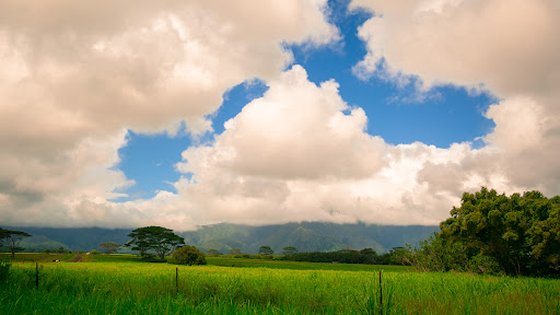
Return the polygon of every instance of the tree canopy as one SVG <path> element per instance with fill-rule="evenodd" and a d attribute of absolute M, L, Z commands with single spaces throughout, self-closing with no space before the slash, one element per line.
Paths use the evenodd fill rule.
<path fill-rule="evenodd" d="M 116 253 L 121 245 L 121 244 L 114 242 L 104 242 L 99 245 L 99 248 L 104 252 L 108 254 L 112 254 Z"/>
<path fill-rule="evenodd" d="M 450 211 L 451 217 L 440 223 L 440 231 L 423 244 L 417 255 L 418 265 L 429 269 L 448 270 L 452 269 L 479 272 L 496 272 L 511 275 L 558 275 L 560 271 L 560 196 L 548 198 L 538 191 L 531 191 L 521 194 L 517 193 L 507 196 L 483 187 L 478 193 L 463 193 L 461 206 Z"/>
<path fill-rule="evenodd" d="M 181 247 L 176 248 L 173 252 L 173 259 L 176 263 L 180 264 L 191 265 L 204 265 L 207 263 L 204 254 L 194 246 L 185 245 Z"/>
<path fill-rule="evenodd" d="M 4 246 L 8 247 L 8 248 L 11 253 L 12 259 L 16 257 L 15 256 L 16 251 L 24 250 L 19 245 L 20 241 L 25 237 L 30 237 L 31 235 L 25 232 L 21 231 L 9 230 L 0 228 L 0 247 L 4 247 Z M 8 245 L 4 245 L 5 242 Z"/>
<path fill-rule="evenodd" d="M 183 237 L 177 235 L 170 229 L 158 226 L 148 226 L 135 229 L 128 236 L 133 239 L 124 245 L 129 247 L 133 250 L 138 251 L 142 257 L 147 258 L 155 256 L 164 261 L 166 255 L 170 253 L 176 246 L 185 244 Z"/>

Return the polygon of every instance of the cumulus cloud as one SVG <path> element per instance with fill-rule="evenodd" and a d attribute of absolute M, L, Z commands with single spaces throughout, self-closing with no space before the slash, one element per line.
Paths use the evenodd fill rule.
<path fill-rule="evenodd" d="M 351 3 L 354 8 L 361 7 L 374 12 L 374 16 L 359 29 L 359 36 L 366 42 L 368 54 L 353 70 L 362 77 L 377 75 L 394 80 L 402 80 L 410 76 L 418 76 L 425 90 L 441 84 L 454 84 L 477 90 L 488 90 L 501 100 L 487 109 L 486 116 L 496 123 L 495 129 L 483 138 L 488 145 L 482 150 L 475 150 L 462 159 L 449 164 L 429 163 L 419 178 L 433 187 L 432 191 L 469 182 L 472 186 L 487 185 L 510 192 L 525 189 L 539 189 L 548 194 L 558 194 L 560 190 L 560 163 L 558 163 L 560 135 L 560 107 L 558 101 L 560 81 L 560 19 L 560 4 L 555 0 L 515 1 L 498 0 L 486 1 L 443 0 L 401 1 L 355 0 Z M 449 176 L 435 174 L 439 169 Z"/>
<path fill-rule="evenodd" d="M 103 213 L 98 205 L 116 209 L 120 207 L 109 202 L 114 190 L 131 184 L 122 173 L 111 168 L 118 163 L 117 149 L 125 144 L 126 129 L 145 133 L 166 131 L 173 135 L 184 121 L 188 131 L 197 134 L 211 129 L 211 123 L 205 118 L 219 107 L 223 93 L 232 86 L 253 78 L 274 79 L 292 59 L 290 53 L 282 48 L 283 43 L 302 43 L 308 45 L 322 45 L 338 38 L 337 29 L 326 22 L 323 12 L 326 4 L 324 0 L 288 1 L 239 1 L 228 3 L 221 1 L 135 1 L 81 2 L 63 0 L 29 1 L 0 1 L 0 148 L 0 219 L 5 224 L 39 223 L 67 225 L 71 224 L 88 225 L 97 222 L 90 213 Z M 107 217 L 100 224 L 112 220 Z M 119 224 L 127 224 L 125 220 L 119 220 Z"/>
<path fill-rule="evenodd" d="M 366 119 L 363 109 L 351 107 L 341 99 L 334 81 L 326 81 L 319 85 L 310 82 L 304 69 L 297 65 L 277 79 L 269 82 L 269 89 L 262 97 L 246 105 L 241 113 L 227 122 L 225 130 L 209 145 L 189 148 L 183 154 L 184 161 L 177 168 L 186 175 L 176 185 L 177 195 L 165 195 L 171 214 L 180 209 L 189 216 L 186 226 L 191 222 L 205 223 L 228 222 L 251 224 L 266 224 L 296 221 L 369 222 L 395 224 L 436 224 L 458 197 L 446 191 L 431 193 L 428 186 L 418 183 L 417 176 L 428 161 L 445 162 L 462 158 L 471 150 L 468 144 L 455 145 L 448 149 L 441 149 L 419 143 L 394 146 L 386 144 L 381 138 L 369 135 L 365 129 Z"/>

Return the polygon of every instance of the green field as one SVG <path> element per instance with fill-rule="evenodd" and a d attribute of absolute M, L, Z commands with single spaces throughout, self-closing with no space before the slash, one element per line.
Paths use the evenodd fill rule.
<path fill-rule="evenodd" d="M 175 264 L 139 262 L 136 257 L 127 255 L 75 255 L 19 254 L 12 266 L 10 277 L 0 285 L 1 314 L 318 314 L 379 314 L 377 271 L 383 268 L 383 314 L 560 314 L 560 281 L 549 279 L 495 277 L 453 273 L 420 273 L 408 268 L 360 265 L 302 263 L 266 260 L 239 259 L 224 257 L 210 257 L 208 266 L 179 266 L 179 287 L 175 287 Z M 32 260 L 40 260 L 39 289 L 35 289 L 35 264 Z M 57 264 L 53 259 L 62 259 Z"/>

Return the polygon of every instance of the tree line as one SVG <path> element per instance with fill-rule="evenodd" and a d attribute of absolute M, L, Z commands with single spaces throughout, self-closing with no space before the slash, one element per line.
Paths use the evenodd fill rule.
<path fill-rule="evenodd" d="M 282 257 L 283 260 L 312 262 L 335 263 L 362 264 L 391 265 L 410 265 L 411 263 L 408 257 L 410 250 L 403 247 L 397 247 L 381 255 L 371 248 L 365 248 L 361 250 L 345 249 L 327 252 L 305 252 L 289 254 Z"/>

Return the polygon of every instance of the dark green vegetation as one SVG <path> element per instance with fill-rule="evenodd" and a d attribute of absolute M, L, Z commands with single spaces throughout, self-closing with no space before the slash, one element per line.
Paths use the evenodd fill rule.
<path fill-rule="evenodd" d="M 24 253 L 17 255 L 18 259 L 50 261 L 41 263 L 39 270 L 40 288 L 35 288 L 35 263 L 17 261 L 13 263 L 8 280 L 0 284 L 0 303 L 4 314 L 300 314 L 364 314 L 379 313 L 377 273 L 379 266 L 367 265 L 321 264 L 265 260 L 249 260 L 219 257 L 212 257 L 208 262 L 235 260 L 255 265 L 243 268 L 232 268 L 213 266 L 180 266 L 176 285 L 175 271 L 176 265 L 147 263 L 132 255 L 87 255 L 79 262 L 50 262 L 55 257 L 65 258 L 67 254 L 36 255 Z M 560 310 L 560 284 L 559 280 L 484 276 L 461 273 L 419 273 L 405 267 L 398 269 L 383 269 L 384 314 L 557 314 Z M 319 267 L 333 265 L 338 270 L 297 270 L 300 265 L 303 269 L 314 266 Z M 295 267 L 288 270 L 269 268 L 289 263 Z M 357 272 L 356 267 L 366 268 Z"/>
<path fill-rule="evenodd" d="M 296 253 L 285 255 L 281 259 L 293 261 L 320 262 L 340 263 L 351 264 L 367 264 L 390 265 L 412 265 L 414 252 L 410 248 L 397 247 L 386 253 L 380 255 L 370 248 L 366 248 L 361 250 L 355 250 L 347 249 L 329 252 L 312 252 Z"/>
<path fill-rule="evenodd" d="M 175 263 L 185 265 L 207 265 L 206 259 L 204 254 L 195 247 L 188 245 L 184 245 L 186 246 L 179 247 L 174 250 L 172 256 L 172 262 Z"/>
<path fill-rule="evenodd" d="M 179 245 L 184 245 L 185 243 L 183 238 L 177 235 L 170 229 L 158 226 L 146 226 L 148 227 L 137 228 L 127 235 L 133 239 L 124 245 L 135 251 L 138 251 L 141 257 L 146 259 L 150 259 L 155 256 L 156 257 L 163 261 L 168 254 Z"/>
<path fill-rule="evenodd" d="M 349 248 L 359 249 L 364 248 L 372 248 L 379 253 L 407 244 L 416 245 L 438 230 L 438 226 L 394 226 L 370 225 L 361 223 L 353 224 L 341 224 L 314 222 L 303 222 L 255 227 L 242 225 L 222 224 L 203 226 L 196 231 L 180 233 L 178 235 L 184 237 L 187 244 L 193 245 L 204 251 L 214 250 L 224 254 L 237 252 L 253 254 L 258 252 L 259 247 L 263 245 L 270 246 L 275 253 L 282 253 L 285 247 L 295 247 L 300 252 L 325 251 L 332 251 Z M 97 249 L 100 244 L 106 242 L 113 242 L 124 244 L 129 241 L 130 229 L 76 228 L 55 228 L 15 227 L 9 228 L 27 232 L 33 236 L 22 241 L 21 246 L 30 251 L 58 250 L 61 246 L 65 249 L 87 251 Z"/>
<path fill-rule="evenodd" d="M 450 218 L 440 224 L 441 231 L 422 244 L 421 249 L 415 254 L 417 266 L 423 269 L 443 271 L 452 270 L 486 273 L 503 273 L 509 275 L 560 276 L 560 196 L 546 198 L 539 192 L 534 191 L 508 196 L 484 188 L 475 194 L 464 193 L 461 206 L 452 210 Z"/>

